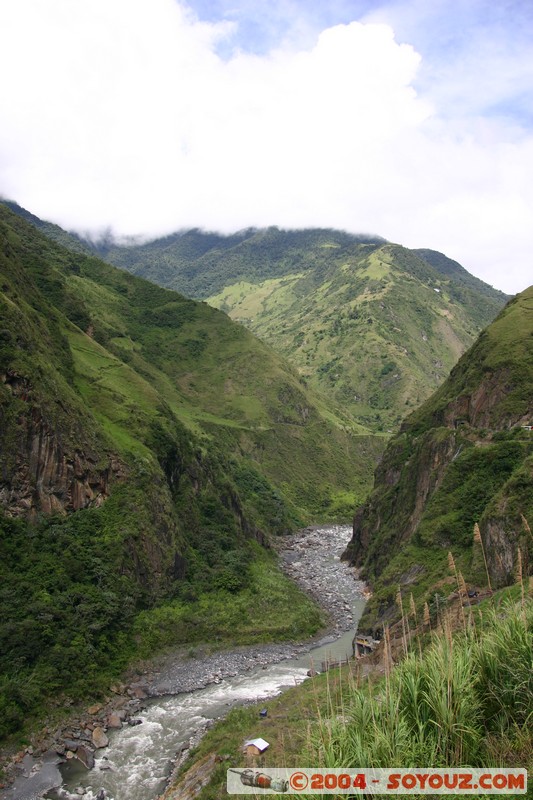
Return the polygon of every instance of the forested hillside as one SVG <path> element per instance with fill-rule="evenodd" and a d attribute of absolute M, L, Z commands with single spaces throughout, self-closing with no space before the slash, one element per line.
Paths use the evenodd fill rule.
<path fill-rule="evenodd" d="M 265 547 L 269 537 L 309 520 L 345 515 L 355 496 L 362 496 L 382 441 L 336 416 L 280 357 L 218 311 L 110 267 L 95 258 L 63 249 L 5 207 L 0 205 L 1 326 L 0 331 L 0 607 L 0 734 L 18 727 L 50 692 L 71 691 L 78 695 L 93 689 L 145 644 L 211 638 L 238 641 L 243 630 L 261 638 L 307 635 L 321 622 L 315 609 L 279 572 Z M 154 610 L 166 603 L 164 616 Z"/>
<path fill-rule="evenodd" d="M 459 571 L 472 591 L 514 584 L 519 570 L 527 577 L 533 565 L 533 538 L 530 531 L 533 514 L 533 432 L 527 428 L 533 424 L 533 287 L 516 296 L 463 356 L 440 389 L 403 423 L 400 433 L 391 440 L 377 470 L 374 489 L 365 504 L 356 512 L 353 539 L 345 555 L 360 567 L 375 589 L 361 624 L 373 629 L 398 615 L 396 600 L 398 590 L 413 592 L 416 600 L 442 604 L 455 587 Z M 474 534 L 474 525 L 479 524 L 479 534 Z"/>
<path fill-rule="evenodd" d="M 504 304 L 506 296 L 468 273 L 461 265 L 438 252 L 429 249 L 409 250 L 374 236 L 356 235 L 329 229 L 283 230 L 276 228 L 246 230 L 227 236 L 195 230 L 180 232 L 142 244 L 133 241 L 120 245 L 108 234 L 95 244 L 35 217 L 12 202 L 7 204 L 48 236 L 76 252 L 92 252 L 119 267 L 192 298 L 205 300 L 247 327 L 286 358 L 307 382 L 360 424 L 375 431 L 391 431 L 444 380 L 452 366 Z"/>
<path fill-rule="evenodd" d="M 439 386 L 459 357 L 502 307 L 507 297 L 469 274 L 465 269 L 442 254 L 427 250 L 412 251 L 376 237 L 358 236 L 328 229 L 287 231 L 271 228 L 264 230 L 250 230 L 226 237 L 194 231 L 175 235 L 140 246 L 119 247 L 103 243 L 103 256 L 110 262 L 222 309 L 286 357 L 313 386 L 320 389 L 361 423 L 375 430 L 395 429 L 401 420 Z"/>

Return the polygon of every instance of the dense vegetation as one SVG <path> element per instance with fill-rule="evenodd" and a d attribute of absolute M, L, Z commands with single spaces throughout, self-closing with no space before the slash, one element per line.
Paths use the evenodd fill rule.
<path fill-rule="evenodd" d="M 237 550 L 232 529 L 226 529 L 225 538 L 231 549 L 219 552 L 220 561 L 212 560 L 215 545 L 209 550 L 195 539 L 185 552 L 202 572 L 202 580 L 195 580 L 195 569 L 189 569 L 163 596 L 155 597 L 148 571 L 151 565 L 134 565 L 127 556 L 132 543 L 124 539 L 126 533 L 146 536 L 146 528 L 125 532 L 124 526 L 132 522 L 124 513 L 134 494 L 124 487 L 114 493 L 101 509 L 87 509 L 65 518 L 43 518 L 34 524 L 0 516 L 0 606 L 3 612 L 0 624 L 0 738 L 31 721 L 51 696 L 78 699 L 103 692 L 133 657 L 148 657 L 164 646 L 201 641 L 219 645 L 309 637 L 324 623 L 316 607 L 278 569 L 275 559 L 256 544 L 242 542 Z M 131 512 L 142 512 L 142 500 L 139 495 Z M 209 528 L 204 524 L 198 530 L 206 535 Z"/>
<path fill-rule="evenodd" d="M 110 267 L 94 257 L 65 250 L 38 232 L 34 226 L 0 205 L 0 417 L 0 736 L 18 728 L 49 694 L 62 690 L 77 697 L 105 685 L 133 654 L 167 644 L 202 638 L 230 642 L 249 638 L 252 626 L 257 639 L 307 636 L 322 623 L 313 605 L 279 574 L 274 558 L 262 548 L 270 536 L 285 532 L 311 519 L 346 518 L 356 497 L 362 497 L 382 441 L 341 417 L 318 395 L 308 389 L 280 357 L 218 311 Z M 255 616 L 246 612 L 251 597 L 260 594 Z"/>
<path fill-rule="evenodd" d="M 371 430 L 386 431 L 397 427 L 402 419 L 440 385 L 461 354 L 472 344 L 478 332 L 496 316 L 506 296 L 480 281 L 443 254 L 430 250 L 409 250 L 377 238 L 327 229 L 291 230 L 251 229 L 227 236 L 195 230 L 180 232 L 142 244 L 131 241 L 120 246 L 108 235 L 95 244 L 63 231 L 11 203 L 11 207 L 55 240 L 77 252 L 94 252 L 121 268 L 219 308 L 244 325 L 289 360 L 310 385 L 320 390 L 338 408 Z"/>
<path fill-rule="evenodd" d="M 391 440 L 376 474 L 374 491 L 356 514 L 353 537 L 347 555 L 362 567 L 375 590 L 362 623 L 368 629 L 397 614 L 394 600 L 399 585 L 412 586 L 416 598 L 430 600 L 433 593 L 447 594 L 446 563 L 450 551 L 466 581 L 475 588 L 503 586 L 513 582 L 519 559 L 526 574 L 533 564 L 533 539 L 527 531 L 533 517 L 533 436 L 524 426 L 532 423 L 533 347 L 533 287 L 514 298 L 452 370 L 449 378 L 435 394 L 405 421 L 399 434 Z M 474 524 L 480 526 L 481 542 L 473 540 Z M 484 554 L 489 572 L 485 572 Z"/>
<path fill-rule="evenodd" d="M 136 246 L 103 245 L 104 257 L 110 262 L 192 297 L 206 300 L 246 326 L 295 365 L 311 386 L 320 389 L 359 421 L 377 431 L 397 427 L 403 417 L 432 393 L 482 328 L 492 320 L 506 300 L 505 296 L 472 276 L 457 263 L 431 250 L 412 251 L 376 237 L 357 236 L 337 231 L 321 229 L 287 231 L 271 228 L 264 230 L 250 230 L 226 237 L 192 231 Z"/>
<path fill-rule="evenodd" d="M 401 648 L 394 667 L 388 653 L 382 653 L 387 670 L 370 667 L 370 675 L 365 680 L 356 663 L 318 676 L 260 706 L 267 706 L 268 716 L 260 721 L 260 733 L 270 744 L 269 751 L 257 766 L 293 766 L 305 764 L 336 768 L 364 768 L 509 767 L 533 768 L 533 728 L 531 712 L 533 705 L 533 599 L 518 586 L 481 604 L 453 634 L 448 613 L 433 621 L 433 636 L 421 623 L 414 634 L 415 619 L 410 614 L 411 636 L 407 658 Z M 258 705 L 234 710 L 210 731 L 193 754 L 193 764 L 212 752 L 226 756 L 214 772 L 210 783 L 199 795 L 199 800 L 215 800 L 224 789 L 227 767 L 242 768 L 241 741 L 258 733 Z M 165 800 L 179 798 L 179 778 L 165 796 Z M 183 766 L 183 772 L 191 767 L 190 761 Z"/>
<path fill-rule="evenodd" d="M 420 654 L 414 649 L 392 670 L 388 679 L 376 687 L 353 687 L 344 710 L 345 717 L 324 725 L 314 739 L 315 748 L 325 766 L 335 767 L 363 763 L 371 767 L 466 766 L 477 767 L 505 765 L 523 767 L 533 760 L 533 728 L 531 714 L 533 703 L 533 602 L 510 604 L 488 610 L 486 618 L 453 637 L 446 623 L 430 646 Z"/>

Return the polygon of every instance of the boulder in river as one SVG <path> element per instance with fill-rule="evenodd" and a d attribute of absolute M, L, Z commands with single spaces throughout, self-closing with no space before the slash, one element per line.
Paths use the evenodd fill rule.
<path fill-rule="evenodd" d="M 82 745 L 77 748 L 76 755 L 77 759 L 88 769 L 93 769 L 95 762 L 93 751 L 84 745 Z"/>
<path fill-rule="evenodd" d="M 109 743 L 109 740 L 102 727 L 97 727 L 93 730 L 92 737 L 92 741 L 94 746 L 98 749 L 107 747 Z"/>
<path fill-rule="evenodd" d="M 148 696 L 148 694 L 145 686 L 131 686 L 128 690 L 128 694 L 133 698 L 140 700 L 146 699 Z"/>

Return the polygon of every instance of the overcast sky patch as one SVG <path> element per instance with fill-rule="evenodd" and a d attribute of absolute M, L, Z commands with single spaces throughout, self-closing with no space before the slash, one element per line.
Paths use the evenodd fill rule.
<path fill-rule="evenodd" d="M 6 1 L 0 10 L 3 45 L 0 51 L 0 192 L 41 216 L 69 228 L 93 233 L 111 227 L 115 234 L 155 236 L 192 226 L 228 232 L 249 226 L 330 227 L 378 234 L 411 247 L 429 247 L 441 250 L 490 283 L 512 293 L 533 282 L 530 255 L 533 249 L 532 21 L 530 3 L 455 2 L 393 2 L 381 6 L 365 1 L 334 0 L 330 3 L 277 0 L 264 4 L 243 0 L 192 0 L 189 6 L 170 0 L 21 0 Z"/>

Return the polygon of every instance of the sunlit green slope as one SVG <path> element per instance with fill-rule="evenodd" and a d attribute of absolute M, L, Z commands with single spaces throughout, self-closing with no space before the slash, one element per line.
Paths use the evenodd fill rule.
<path fill-rule="evenodd" d="M 104 257 L 113 263 L 190 296 L 200 298 L 225 311 L 284 356 L 297 368 L 300 374 L 360 422 L 380 431 L 396 427 L 402 418 L 431 394 L 482 328 L 492 320 L 505 301 L 505 296 L 472 276 L 457 263 L 436 252 L 427 250 L 413 251 L 377 238 L 356 236 L 333 230 L 284 231 L 274 228 L 250 230 L 226 237 L 192 231 L 132 247 L 104 246 Z"/>

